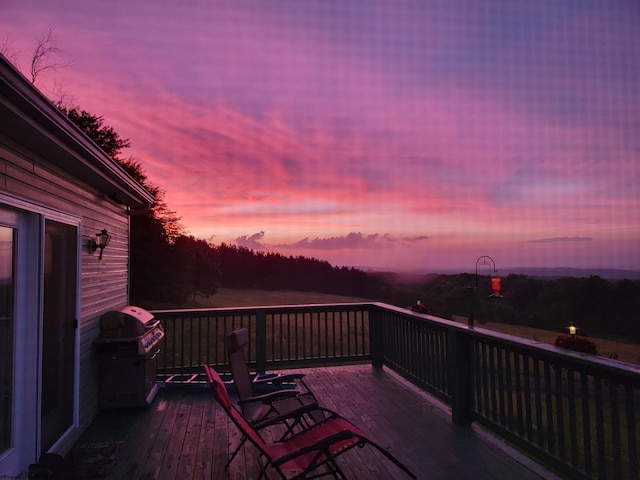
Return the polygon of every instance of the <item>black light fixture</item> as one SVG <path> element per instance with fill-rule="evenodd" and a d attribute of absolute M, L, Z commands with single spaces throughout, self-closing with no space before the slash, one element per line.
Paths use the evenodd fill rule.
<path fill-rule="evenodd" d="M 106 229 L 103 229 L 100 233 L 96 234 L 95 239 L 89 240 L 88 247 L 90 253 L 94 253 L 98 248 L 100 251 L 99 255 L 98 260 L 102 260 L 103 250 L 108 246 L 111 236 L 108 234 Z"/>
<path fill-rule="evenodd" d="M 570 322 L 569 326 L 567 327 L 570 335 L 572 336 L 570 337 L 575 337 L 577 334 L 577 328 L 574 322 Z"/>

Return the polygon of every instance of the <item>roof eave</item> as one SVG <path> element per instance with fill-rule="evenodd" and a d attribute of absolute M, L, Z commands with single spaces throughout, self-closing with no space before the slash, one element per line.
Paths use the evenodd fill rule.
<path fill-rule="evenodd" d="M 107 196 L 129 206 L 135 210 L 146 210 L 154 203 L 154 197 L 89 138 L 4 58 L 0 54 L 0 131 L 12 138 L 28 138 L 30 149 L 68 173 L 96 188 Z"/>

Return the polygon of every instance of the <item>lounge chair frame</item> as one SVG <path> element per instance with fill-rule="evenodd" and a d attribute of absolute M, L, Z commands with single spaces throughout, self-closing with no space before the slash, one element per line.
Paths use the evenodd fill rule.
<path fill-rule="evenodd" d="M 236 426 L 243 434 L 259 451 L 258 464 L 260 468 L 259 479 L 266 478 L 268 469 L 274 469 L 282 479 L 306 480 L 326 476 L 331 476 L 336 479 L 347 479 L 335 460 L 338 456 L 356 446 L 370 445 L 379 451 L 412 479 L 417 479 L 414 474 L 388 451 L 371 440 L 357 427 L 343 417 L 333 416 L 316 423 L 301 432 L 292 435 L 283 440 L 271 443 L 264 441 L 256 429 L 247 421 L 233 404 L 223 382 L 217 372 L 212 367 L 204 366 L 205 372 L 216 399 Z M 293 476 L 288 477 L 285 472 L 293 472 Z"/>
<path fill-rule="evenodd" d="M 239 398 L 238 403 L 243 416 L 258 430 L 272 423 L 275 418 L 287 426 L 280 438 L 282 440 L 297 430 L 307 428 L 311 424 L 328 416 L 334 416 L 333 412 L 319 406 L 315 396 L 304 382 L 304 374 L 298 373 L 281 373 L 257 374 L 252 377 L 247 364 L 245 354 L 245 349 L 248 344 L 249 333 L 247 328 L 242 327 L 232 331 L 226 336 L 226 340 L 229 362 L 235 387 Z M 256 395 L 255 387 L 267 385 L 277 389 L 264 394 Z M 231 463 L 247 439 L 243 438 L 228 460 L 227 467 Z M 292 387 L 302 385 L 304 390 Z"/>

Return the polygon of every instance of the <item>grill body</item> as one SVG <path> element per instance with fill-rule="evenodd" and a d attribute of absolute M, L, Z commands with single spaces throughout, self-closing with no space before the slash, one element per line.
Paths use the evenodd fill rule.
<path fill-rule="evenodd" d="M 160 351 L 159 344 L 165 334 L 159 320 L 155 320 L 151 313 L 138 307 L 128 306 L 120 310 L 108 312 L 101 319 L 101 327 L 100 338 L 95 341 L 99 359 L 100 391 L 100 409 L 107 409 L 146 406 L 152 402 L 158 390 L 156 382 L 157 356 Z"/>

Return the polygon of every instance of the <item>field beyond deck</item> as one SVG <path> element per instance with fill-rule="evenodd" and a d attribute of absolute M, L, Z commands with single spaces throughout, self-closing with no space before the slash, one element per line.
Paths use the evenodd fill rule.
<path fill-rule="evenodd" d="M 305 369 L 307 382 L 323 405 L 338 412 L 353 422 L 401 461 L 421 479 L 482 479 L 515 478 L 521 480 L 551 478 L 550 474 L 521 455 L 510 456 L 475 430 L 453 426 L 448 414 L 428 398 L 387 370 L 377 370 L 368 365 Z M 78 444 L 125 441 L 126 446 L 109 472 L 107 479 L 248 479 L 258 477 L 255 448 L 247 445 L 233 463 L 228 476 L 223 470 L 230 448 L 234 449 L 240 438 L 239 432 L 217 405 L 208 389 L 189 389 L 174 387 L 162 390 L 149 408 L 106 411 L 99 416 Z M 401 471 L 372 447 L 353 449 L 342 457 L 340 463 L 349 479 L 372 480 L 406 478 Z"/>

